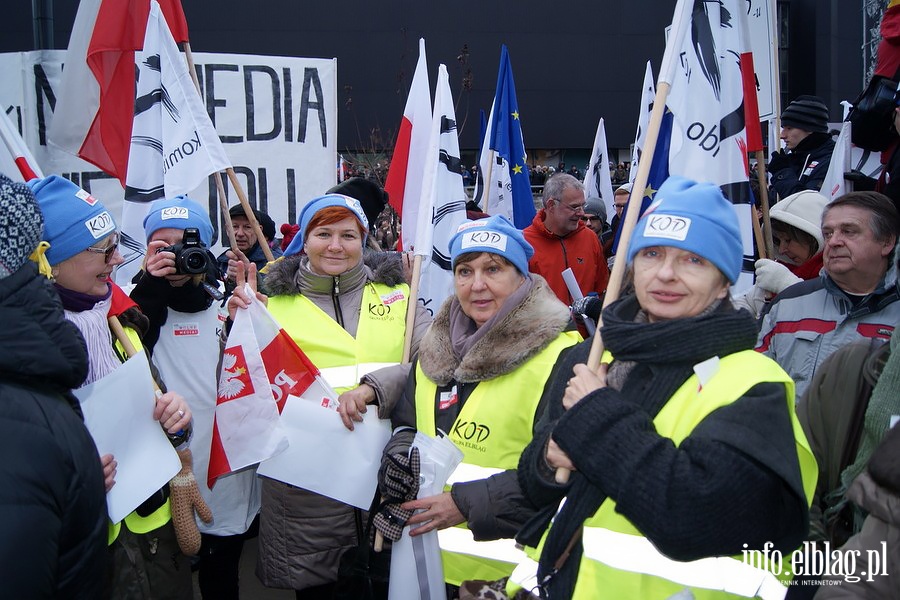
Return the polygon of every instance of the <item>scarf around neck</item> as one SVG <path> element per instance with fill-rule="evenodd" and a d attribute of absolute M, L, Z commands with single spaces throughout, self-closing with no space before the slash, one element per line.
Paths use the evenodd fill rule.
<path fill-rule="evenodd" d="M 467 315 L 463 311 L 462 307 L 457 297 L 453 296 L 450 306 L 450 339 L 452 348 L 456 357 L 460 359 L 497 324 L 502 322 L 507 316 L 527 298 L 534 286 L 534 279 L 526 277 L 522 283 L 503 303 L 497 313 L 493 316 L 480 327 Z"/>
<path fill-rule="evenodd" d="M 111 333 L 108 325 L 107 318 L 111 304 L 111 299 L 108 295 L 88 310 L 64 310 L 65 318 L 74 324 L 79 330 L 85 341 L 88 353 L 88 375 L 81 387 L 93 383 L 111 373 L 121 364 L 114 352 Z"/>
<path fill-rule="evenodd" d="M 626 372 L 619 382 L 621 398 L 643 409 L 653 419 L 679 387 L 692 375 L 694 366 L 714 356 L 723 356 L 753 348 L 757 337 L 755 320 L 745 311 L 736 311 L 728 302 L 716 302 L 697 316 L 650 323 L 640 316 L 643 312 L 635 295 L 629 295 L 611 304 L 603 313 L 602 338 L 605 346 L 612 354 L 616 362 L 624 362 Z M 575 472 L 572 485 L 548 535 L 540 560 L 539 580 L 553 572 L 553 567 L 585 520 L 595 514 L 607 496 L 583 477 Z M 573 590 L 583 549 L 579 540 L 558 573 L 549 580 L 547 587 L 553 597 L 569 597 Z M 565 414 L 555 427 L 565 427 Z"/>
<path fill-rule="evenodd" d="M 54 285 L 62 301 L 64 309 L 68 311 L 78 312 L 93 309 L 97 303 L 110 298 L 112 294 L 112 285 L 107 282 L 107 293 L 97 296 L 73 291 L 54 283 Z"/>

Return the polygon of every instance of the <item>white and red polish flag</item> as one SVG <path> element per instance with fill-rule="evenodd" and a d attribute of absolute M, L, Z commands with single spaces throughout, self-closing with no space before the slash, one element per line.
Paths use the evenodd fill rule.
<path fill-rule="evenodd" d="M 432 119 L 432 103 L 428 77 L 425 48 L 425 41 L 423 37 L 419 41 L 419 57 L 412 80 L 384 188 L 389 193 L 389 203 L 400 217 L 402 225 L 400 248 L 412 251 L 416 239 L 419 205 L 423 200 L 423 175 L 427 167 L 426 160 L 429 144 Z"/>
<path fill-rule="evenodd" d="M 79 5 L 66 56 L 62 85 L 48 134 L 50 143 L 95 165 L 105 172 L 118 178 L 124 187 L 131 138 L 135 96 L 135 51 L 142 49 L 150 8 L 150 0 L 82 0 Z M 162 11 L 177 43 L 188 41 L 188 31 L 180 0 L 159 0 Z"/>
<path fill-rule="evenodd" d="M 276 456 L 288 448 L 289 442 L 279 416 L 289 395 L 300 397 L 330 406 L 336 395 L 324 381 L 316 367 L 247 287 L 247 296 L 253 298 L 248 309 L 238 311 L 224 352 L 222 369 L 219 382 L 208 473 L 208 485 L 211 490 L 217 477 Z"/>
<path fill-rule="evenodd" d="M 40 167 L 28 148 L 24 140 L 16 127 L 10 119 L 6 112 L 0 109 L 0 137 L 7 152 L 0 156 L 0 171 L 17 181 L 28 181 L 36 177 L 43 177 Z M 18 172 L 20 177 L 15 176 Z"/>

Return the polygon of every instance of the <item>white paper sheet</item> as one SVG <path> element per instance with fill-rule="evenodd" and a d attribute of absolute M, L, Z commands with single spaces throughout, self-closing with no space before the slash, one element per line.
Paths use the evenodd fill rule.
<path fill-rule="evenodd" d="M 297 397 L 289 396 L 281 416 L 281 421 L 287 431 L 289 442 L 288 450 L 271 459 L 261 462 L 258 470 L 258 474 L 318 493 L 365 510 L 369 509 L 376 489 L 377 475 L 383 449 L 391 435 L 390 421 L 377 419 L 375 407 L 370 407 L 362 423 L 354 423 L 354 432 L 346 429 L 336 411 Z"/>
<path fill-rule="evenodd" d="M 80 401 L 86 424 L 101 455 L 112 454 L 118 464 L 115 485 L 107 495 L 108 517 L 115 523 L 119 522 L 180 471 L 181 467 L 179 458 L 158 422 L 153 419 L 155 401 L 153 384 L 146 357 L 142 351 L 124 363 L 111 374 L 96 382 L 73 392 Z"/>

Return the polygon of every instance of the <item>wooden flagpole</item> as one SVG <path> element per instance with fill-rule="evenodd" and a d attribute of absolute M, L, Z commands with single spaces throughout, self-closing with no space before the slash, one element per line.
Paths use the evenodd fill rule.
<path fill-rule="evenodd" d="M 768 188 L 766 171 L 765 156 L 762 150 L 756 151 L 757 169 L 760 193 L 760 206 L 763 218 L 763 227 L 761 232 L 760 230 L 759 221 L 753 213 L 754 232 L 757 238 L 757 244 L 760 258 L 767 258 L 775 256 L 769 209 Z"/>
<path fill-rule="evenodd" d="M 269 262 L 274 261 L 274 257 L 250 205 L 246 195 L 232 167 L 228 167 L 226 171 L 228 177 L 238 196 L 240 203 L 263 252 Z M 233 252 L 237 255 L 238 250 L 224 187 L 221 177 L 221 173 L 215 172 L 215 178 L 218 198 L 224 226 Z M 184 53 L 190 75 L 199 95 L 201 90 L 194 63 L 189 41 L 183 43 Z"/>
<path fill-rule="evenodd" d="M 626 266 L 625 254 L 639 216 L 641 203 L 646 187 L 670 88 L 675 66 L 674 57 L 682 46 L 686 30 L 690 23 L 690 10 L 693 5 L 685 0 L 678 0 L 673 17 L 672 32 L 665 50 L 651 113 L 649 118 L 648 129 L 642 154 L 645 159 L 640 161 L 629 199 L 622 226 L 618 247 L 620 251 L 615 261 L 603 303 L 603 309 L 619 298 Z M 593 337 L 587 365 L 593 372 L 598 370 L 604 347 L 601 335 L 602 317 L 597 322 L 597 331 Z M 556 482 L 564 485 L 569 480 L 570 470 L 560 467 L 556 472 Z"/>

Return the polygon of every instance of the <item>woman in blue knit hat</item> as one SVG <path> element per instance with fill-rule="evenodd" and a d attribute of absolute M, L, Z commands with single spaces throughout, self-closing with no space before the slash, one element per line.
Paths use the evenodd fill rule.
<path fill-rule="evenodd" d="M 264 284 L 269 296 L 257 295 L 340 395 L 339 415 L 350 430 L 370 405 L 377 405 L 378 416 L 386 418 L 399 397 L 410 368 L 407 363 L 380 368 L 386 363 L 401 363 L 409 292 L 398 259 L 390 260 L 385 253 L 372 253 L 363 260 L 363 250 L 369 230 L 367 217 L 359 200 L 339 194 L 328 194 L 308 202 L 298 217 L 299 230 L 279 261 L 269 264 Z M 361 511 L 343 503 L 273 479 L 263 478 L 257 574 L 265 586 L 294 589 L 298 599 L 331 598 L 338 579 L 338 566 L 341 555 L 359 545 L 357 522 L 362 518 Z M 414 356 L 430 320 L 425 308 L 417 303 L 411 349 Z M 238 264 L 238 285 L 228 304 L 232 320 L 237 309 L 247 306 L 243 290 L 244 266 Z M 251 264 L 247 280 L 255 284 L 255 265 Z"/>
<path fill-rule="evenodd" d="M 56 175 L 28 182 L 44 216 L 43 241 L 50 243 L 45 255 L 67 319 L 77 327 L 86 343 L 89 367 L 83 386 L 93 383 L 114 372 L 125 358 L 123 349 L 118 346 L 109 329 L 108 317 L 116 316 L 136 343 L 148 320 L 137 307 L 112 280 L 113 269 L 124 261 L 118 250 L 118 234 L 113 218 L 100 201 L 74 183 Z M 189 561 L 179 548 L 172 523 L 169 487 L 165 486 L 154 494 L 121 522 L 109 526 L 109 551 L 112 561 L 108 592 L 112 598 L 192 598 Z M 174 447 L 184 442 L 190 433 L 191 412 L 183 397 L 169 391 L 158 398 L 152 415 L 168 433 Z M 110 454 L 102 457 L 107 491 L 114 485 L 117 464 Z"/>
<path fill-rule="evenodd" d="M 534 251 L 521 232 L 501 215 L 462 224 L 449 243 L 454 279 L 454 294 L 444 302 L 419 348 L 418 359 L 402 399 L 391 416 L 396 433 L 384 451 L 380 487 L 388 503 L 376 518 L 375 524 L 389 539 L 400 539 L 404 522 L 410 526 L 411 537 L 437 529 L 443 550 L 444 580 L 457 587 L 465 580 L 495 580 L 509 575 L 516 564 L 492 558 L 491 545 L 474 541 L 512 538 L 529 513 L 520 508 L 515 469 L 521 452 L 528 443 L 543 411 L 542 392 L 561 353 L 582 339 L 575 331 L 566 331 L 571 316 L 542 277 L 528 272 L 528 261 Z M 465 457 L 450 491 L 436 496 L 416 498 L 418 484 L 410 488 L 396 483 L 409 476 L 403 472 L 410 462 L 410 446 L 417 430 L 431 436 L 444 431 Z M 454 544 L 455 552 L 447 545 L 461 536 L 465 547 Z M 505 541 L 514 552 L 512 539 Z"/>
<path fill-rule="evenodd" d="M 787 556 L 805 540 L 817 468 L 794 412 L 794 383 L 775 362 L 753 351 L 757 333 L 753 317 L 732 307 L 728 291 L 742 270 L 742 242 L 734 209 L 717 186 L 672 176 L 660 187 L 655 200 L 637 224 L 626 255 L 633 276 L 634 292 L 609 305 L 603 312 L 602 339 L 607 350 L 596 373 L 585 365 L 591 342 L 582 343 L 567 356 L 549 393 L 548 425 L 523 452 L 518 478 L 526 497 L 537 507 L 549 507 L 521 532 L 518 539 L 533 548 L 542 542 L 536 577 L 545 597 L 666 599 L 688 590 L 691 598 L 733 598 L 768 589 L 783 597 L 786 588 L 766 568 L 755 551 L 776 550 Z M 556 484 L 553 471 L 560 466 L 574 471 L 567 485 Z M 705 563 L 697 559 L 732 556 Z M 744 551 L 755 561 L 745 565 Z"/>

